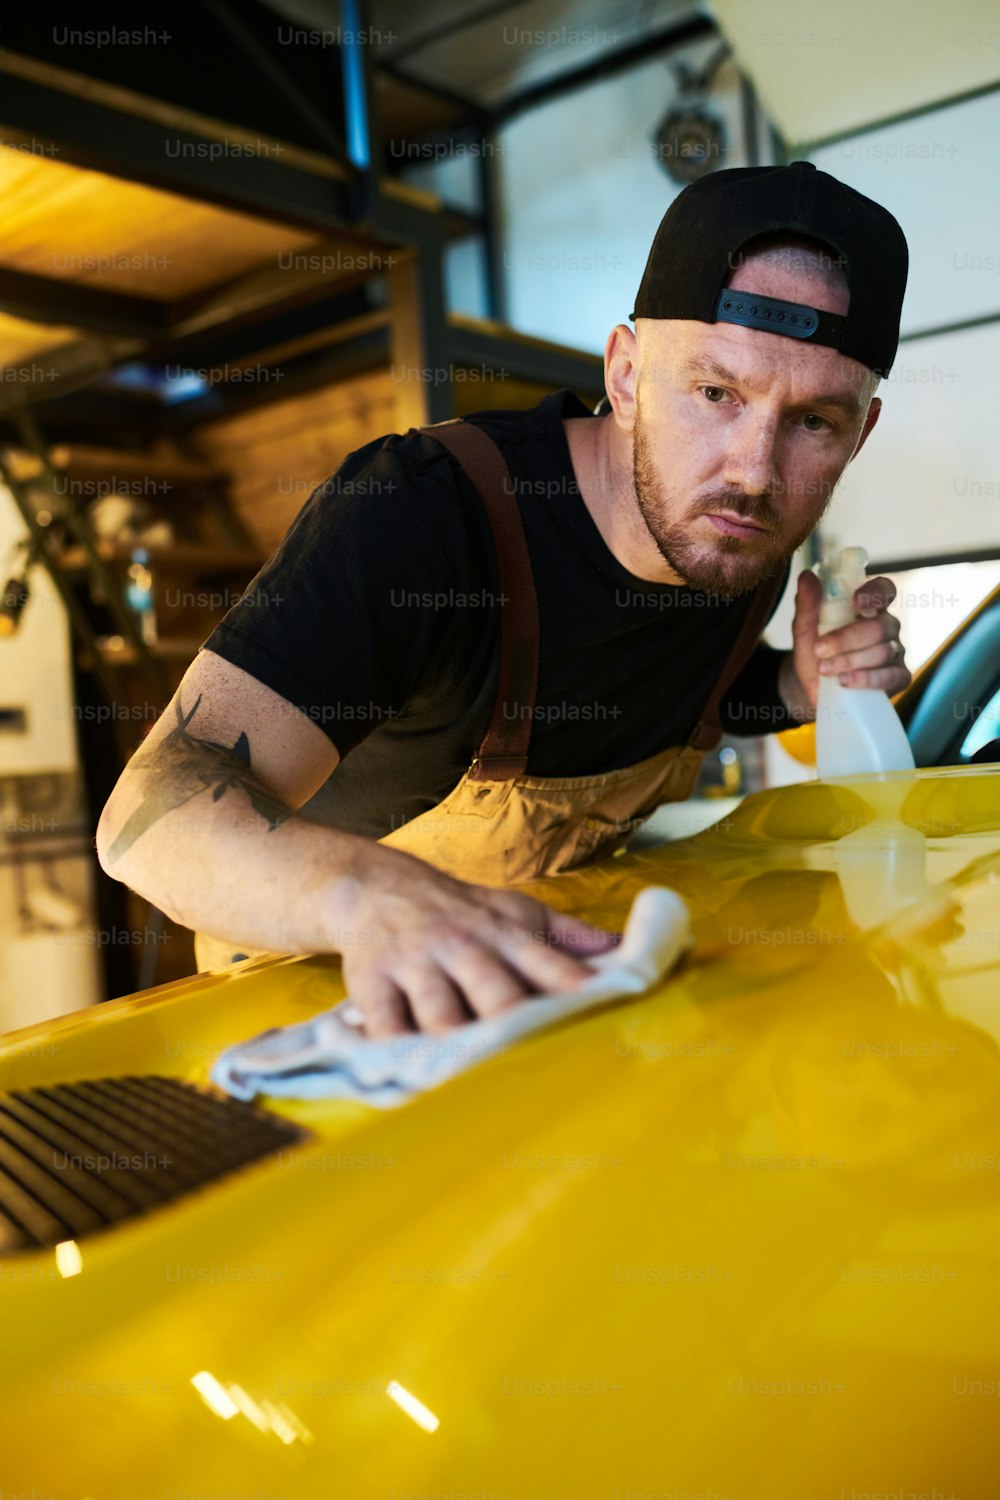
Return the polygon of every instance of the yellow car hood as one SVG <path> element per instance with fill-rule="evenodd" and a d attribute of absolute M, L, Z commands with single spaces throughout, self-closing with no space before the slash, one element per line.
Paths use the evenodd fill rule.
<path fill-rule="evenodd" d="M 636 890 L 649 883 L 673 885 L 690 903 L 696 945 L 659 991 L 555 1027 L 393 1112 L 338 1101 L 271 1105 L 313 1133 L 303 1142 L 151 1213 L 68 1246 L 0 1258 L 0 1492 L 82 1500 L 205 1497 L 306 1500 L 491 1500 L 554 1496 L 793 1500 L 885 1494 L 994 1499 L 1000 1453 L 1000 766 L 798 786 L 756 795 L 703 835 L 538 883 L 537 895 L 600 924 L 620 927 Z M 183 982 L 12 1035 L 0 1051 L 0 1090 L 106 1075 L 161 1074 L 202 1081 L 222 1046 L 327 1007 L 343 995 L 334 959 L 274 959 Z"/>

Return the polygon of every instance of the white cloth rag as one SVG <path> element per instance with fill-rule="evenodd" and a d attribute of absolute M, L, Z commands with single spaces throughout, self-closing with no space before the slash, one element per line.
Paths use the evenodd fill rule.
<path fill-rule="evenodd" d="M 642 890 L 633 902 L 620 945 L 586 961 L 595 974 L 574 991 L 533 997 L 491 1018 L 472 1021 L 445 1034 L 405 1033 L 382 1039 L 365 1037 L 361 1013 L 348 999 L 302 1023 L 275 1028 L 226 1049 L 213 1064 L 212 1081 L 232 1096 L 249 1101 L 260 1094 L 288 1098 L 347 1098 L 384 1108 L 395 1106 L 449 1078 L 526 1035 L 615 998 L 638 995 L 668 975 L 691 940 L 688 910 L 680 896 L 667 888 L 651 886 Z"/>

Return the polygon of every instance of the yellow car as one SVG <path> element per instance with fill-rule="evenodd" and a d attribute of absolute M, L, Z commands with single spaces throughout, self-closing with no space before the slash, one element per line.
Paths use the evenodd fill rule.
<path fill-rule="evenodd" d="M 260 959 L 11 1034 L 0 1049 L 0 1494 L 77 1500 L 439 1500 L 641 1500 L 863 1500 L 868 1495 L 996 1500 L 1000 1483 L 1000 766 L 971 765 L 761 792 L 700 835 L 537 883 L 532 893 L 604 926 L 621 927 L 634 894 L 649 883 L 676 888 L 690 908 L 695 945 L 658 989 L 557 1024 L 393 1110 L 338 1100 L 234 1102 L 207 1084 L 212 1063 L 225 1046 L 325 1009 L 343 996 L 336 959 Z"/>

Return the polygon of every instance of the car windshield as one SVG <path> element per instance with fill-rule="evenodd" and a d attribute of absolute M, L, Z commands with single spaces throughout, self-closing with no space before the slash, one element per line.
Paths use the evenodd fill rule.
<path fill-rule="evenodd" d="M 967 762 L 993 739 L 1000 738 L 1000 688 L 983 708 L 960 747 L 960 757 L 963 762 Z"/>

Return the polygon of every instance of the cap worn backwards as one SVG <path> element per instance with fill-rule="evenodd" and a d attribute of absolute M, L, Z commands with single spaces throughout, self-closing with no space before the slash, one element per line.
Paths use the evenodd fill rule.
<path fill-rule="evenodd" d="M 893 362 L 898 344 L 900 316 L 908 269 L 907 243 L 898 222 L 885 208 L 807 162 L 794 162 L 787 166 L 722 170 L 702 178 L 686 187 L 669 207 L 656 232 L 631 317 L 728 322 L 833 348 L 885 378 Z M 727 280 L 750 241 L 782 231 L 818 242 L 845 276 L 850 290 L 850 307 L 845 315 L 726 287 Z"/>

